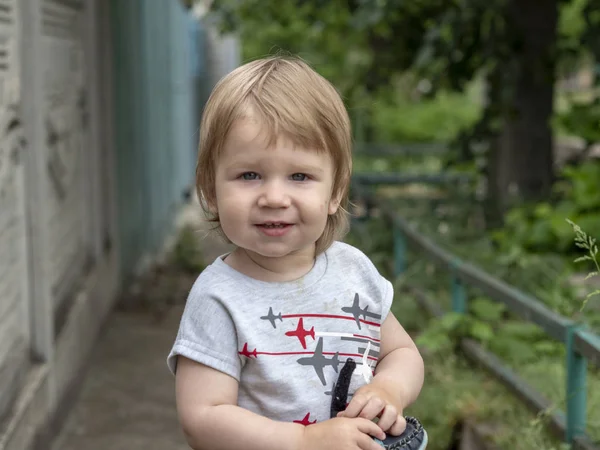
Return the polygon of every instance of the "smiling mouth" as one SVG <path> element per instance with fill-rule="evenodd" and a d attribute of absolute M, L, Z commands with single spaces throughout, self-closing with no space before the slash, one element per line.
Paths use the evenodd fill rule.
<path fill-rule="evenodd" d="M 268 223 L 258 224 L 258 226 L 266 228 L 284 228 L 291 225 L 291 224 L 288 223 L 279 222 L 275 223 Z"/>

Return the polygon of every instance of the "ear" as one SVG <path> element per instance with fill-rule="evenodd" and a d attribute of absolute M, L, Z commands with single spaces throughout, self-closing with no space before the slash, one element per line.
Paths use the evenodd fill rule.
<path fill-rule="evenodd" d="M 337 194 L 337 195 L 332 196 L 329 202 L 328 209 L 328 214 L 331 215 L 335 214 L 339 208 L 341 201 L 341 194 Z"/>

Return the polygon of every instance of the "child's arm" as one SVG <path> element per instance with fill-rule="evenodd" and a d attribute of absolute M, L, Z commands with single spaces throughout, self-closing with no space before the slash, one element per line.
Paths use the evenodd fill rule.
<path fill-rule="evenodd" d="M 424 365 L 423 360 L 415 344 L 390 311 L 381 328 L 381 338 L 380 359 L 375 370 L 375 375 L 370 383 L 358 389 L 347 408 L 340 416 L 345 417 L 362 417 L 370 419 L 380 416 L 378 423 L 383 430 L 395 435 L 401 434 L 405 427 L 405 422 L 402 414 L 404 409 L 416 400 L 422 387 L 424 379 Z"/>
<path fill-rule="evenodd" d="M 364 419 L 333 419 L 306 427 L 295 423 L 279 422 L 271 420 L 237 406 L 238 382 L 233 378 L 216 370 L 179 356 L 176 375 L 176 395 L 179 418 L 189 445 L 193 450 L 226 450 L 242 448 L 246 450 L 310 450 L 325 449 L 329 450 L 355 448 L 359 443 L 361 449 L 380 449 L 368 435 L 376 436 L 383 439 L 381 429 L 372 422 Z"/>
<path fill-rule="evenodd" d="M 380 385 L 394 396 L 399 407 L 405 408 L 416 400 L 421 390 L 424 380 L 424 365 L 423 360 L 414 342 L 397 320 L 391 311 L 381 327 L 381 340 L 380 359 L 375 370 L 375 376 L 371 382 Z"/>
<path fill-rule="evenodd" d="M 195 450 L 206 449 L 210 450 L 241 448 L 248 450 L 258 449 L 271 450 L 295 450 L 293 443 L 299 441 L 303 431 L 303 425 L 292 423 L 279 423 L 260 416 L 237 406 L 238 386 L 237 380 L 219 371 L 179 356 L 176 375 L 176 396 L 179 418 L 189 445 Z"/>

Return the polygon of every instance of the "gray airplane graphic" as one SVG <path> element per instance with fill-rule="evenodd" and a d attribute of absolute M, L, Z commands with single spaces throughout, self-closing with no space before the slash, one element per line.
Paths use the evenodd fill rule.
<path fill-rule="evenodd" d="M 267 316 L 261 316 L 260 318 L 263 320 L 268 320 L 272 324 L 273 328 L 276 328 L 275 320 L 278 319 L 282 322 L 282 318 L 281 311 L 277 316 L 273 314 L 272 306 L 271 308 L 270 306 L 269 311 Z"/>
<path fill-rule="evenodd" d="M 312 365 L 314 368 L 320 380 L 324 386 L 327 384 L 324 376 L 323 369 L 327 366 L 332 366 L 336 373 L 338 372 L 338 367 L 340 363 L 338 351 L 329 359 L 323 355 L 323 338 L 320 337 L 313 355 L 309 357 L 298 358 L 297 362 L 302 365 Z"/>
<path fill-rule="evenodd" d="M 377 319 L 381 319 L 381 315 L 376 313 L 368 312 L 368 304 L 364 309 L 360 308 L 359 301 L 359 296 L 356 292 L 353 303 L 351 307 L 346 306 L 341 308 L 344 312 L 352 314 L 356 322 L 359 329 L 361 329 L 360 318 L 361 314 L 363 317 L 366 321 L 367 316 L 373 318 Z"/>

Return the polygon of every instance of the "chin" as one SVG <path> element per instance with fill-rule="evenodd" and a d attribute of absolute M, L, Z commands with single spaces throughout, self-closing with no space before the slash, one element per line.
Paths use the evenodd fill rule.
<path fill-rule="evenodd" d="M 299 253 L 307 250 L 310 246 L 310 244 L 305 246 L 293 246 L 282 244 L 273 245 L 259 246 L 254 248 L 250 247 L 245 247 L 249 250 L 263 257 L 270 258 L 280 258 L 288 256 L 292 254 Z"/>
<path fill-rule="evenodd" d="M 249 250 L 263 257 L 268 258 L 279 258 L 287 256 L 296 250 L 287 248 L 275 249 L 250 249 Z"/>

